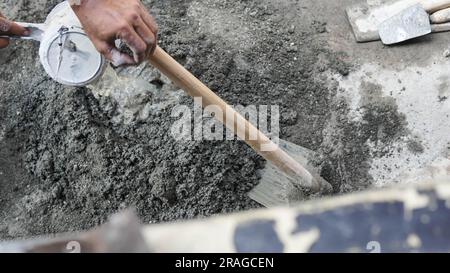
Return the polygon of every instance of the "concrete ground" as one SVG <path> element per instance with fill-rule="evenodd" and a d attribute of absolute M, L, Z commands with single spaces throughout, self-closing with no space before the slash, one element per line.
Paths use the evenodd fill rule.
<path fill-rule="evenodd" d="M 328 41 L 330 48 L 337 51 L 344 51 L 347 55 L 347 59 L 354 67 L 348 76 L 330 75 L 332 79 L 337 81 L 340 88 L 340 95 L 346 98 L 350 106 L 349 116 L 356 121 L 362 121 L 364 104 L 371 100 L 390 101 L 398 107 L 398 112 L 404 115 L 408 134 L 397 140 L 389 152 L 380 156 L 376 155 L 379 148 L 377 141 L 373 139 L 368 141 L 373 157 L 370 167 L 370 173 L 374 180 L 377 187 L 402 182 L 412 182 L 424 179 L 423 173 L 427 172 L 426 179 L 432 175 L 426 170 L 428 166 L 444 164 L 450 157 L 450 58 L 446 57 L 445 53 L 450 47 L 450 33 L 444 33 L 434 34 L 401 44 L 392 46 L 385 46 L 379 41 L 367 43 L 356 43 L 349 23 L 343 8 L 365 1 L 342 0 L 338 1 L 306 1 L 303 6 L 315 11 L 309 20 L 323 20 L 327 22 L 327 28 L 329 32 Z"/>

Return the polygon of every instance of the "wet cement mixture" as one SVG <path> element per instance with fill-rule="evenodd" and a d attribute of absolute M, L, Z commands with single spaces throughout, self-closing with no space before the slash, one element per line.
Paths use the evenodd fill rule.
<path fill-rule="evenodd" d="M 110 214 L 134 206 L 144 224 L 209 216 L 261 207 L 246 195 L 258 182 L 258 170 L 264 167 L 265 162 L 241 141 L 176 141 L 169 132 L 174 120 L 171 116 L 172 106 L 178 104 L 192 105 L 192 100 L 177 89 L 148 65 L 117 70 L 120 75 L 134 78 L 134 83 L 123 84 L 123 90 L 107 91 L 101 83 L 92 88 L 71 88 L 55 83 L 45 74 L 38 61 L 38 45 L 28 42 L 17 42 L 0 53 L 0 240 L 87 229 L 103 223 Z M 323 175 L 333 186 L 336 194 L 364 189 L 372 184 L 373 180 L 369 173 L 371 155 L 367 141 L 378 142 L 378 153 L 389 153 L 393 142 L 408 133 L 404 116 L 400 114 L 393 99 L 384 97 L 373 84 L 367 83 L 359 92 L 368 94 L 361 107 L 362 119 L 356 121 L 348 118 L 349 108 L 345 99 L 338 96 L 339 86 L 328 79 L 330 73 L 346 76 L 352 71 L 346 53 L 330 49 L 327 44 L 328 24 L 311 18 L 311 11 L 299 0 L 270 0 L 258 1 L 236 0 L 154 0 L 142 2 L 151 8 L 160 26 L 161 46 L 232 105 L 279 105 L 281 113 L 281 138 L 318 152 Z M 40 22 L 58 1 L 0 0 L 0 8 L 8 16 L 20 21 Z"/>

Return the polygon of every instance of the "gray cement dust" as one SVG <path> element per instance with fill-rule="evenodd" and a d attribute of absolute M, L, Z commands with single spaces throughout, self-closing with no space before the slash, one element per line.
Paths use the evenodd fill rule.
<path fill-rule="evenodd" d="M 119 74 L 134 77 L 136 86 L 131 92 L 89 90 L 85 88 L 66 88 L 50 80 L 39 65 L 36 45 L 22 42 L 0 52 L 0 238 L 6 239 L 50 233 L 87 229 L 102 223 L 112 213 L 131 206 L 135 207 L 143 222 L 150 223 L 199 217 L 251 209 L 259 206 L 247 197 L 247 192 L 258 183 L 258 170 L 264 167 L 264 161 L 242 142 L 176 142 L 169 133 L 173 120 L 170 116 L 172 105 L 178 103 L 190 105 L 192 100 L 180 92 L 148 66 L 121 70 Z M 319 152 L 324 177 L 332 183 L 336 193 L 359 190 L 371 185 L 372 179 L 368 173 L 370 159 L 366 139 L 379 139 L 380 152 L 389 152 L 390 145 L 403 134 L 405 121 L 392 101 L 374 93 L 364 103 L 363 120 L 357 122 L 347 119 L 348 106 L 345 100 L 338 98 L 338 86 L 329 82 L 325 75 L 330 71 L 346 76 L 350 70 L 343 53 L 330 51 L 326 45 L 327 25 L 323 22 L 302 20 L 302 15 L 312 13 L 298 1 L 251 1 L 229 0 L 182 1 L 155 0 L 144 2 L 153 9 L 161 28 L 161 46 L 231 104 L 279 105 L 281 109 L 282 138 Z M 57 1 L 20 1 L 0 0 L 0 8 L 8 15 L 23 21 L 42 21 L 45 15 Z M 368 84 L 367 90 L 377 88 Z"/>

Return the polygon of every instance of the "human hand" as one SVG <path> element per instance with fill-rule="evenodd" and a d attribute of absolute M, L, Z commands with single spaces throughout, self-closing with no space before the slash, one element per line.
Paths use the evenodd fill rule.
<path fill-rule="evenodd" d="M 16 23 L 9 20 L 4 17 L 0 11 L 0 36 L 7 36 L 11 35 L 20 36 L 24 36 L 28 35 L 28 30 L 25 28 L 21 26 Z M 0 38 L 0 49 L 3 48 L 7 47 L 9 44 L 9 39 L 7 38 Z"/>
<path fill-rule="evenodd" d="M 138 64 L 147 59 L 156 47 L 157 43 L 158 27 L 154 19 L 149 13 L 143 4 L 138 0 L 76 0 L 71 2 L 72 8 L 79 19 L 86 33 L 92 41 L 97 50 L 101 53 L 116 66 L 128 64 L 133 65 Z M 125 53 L 120 52 L 114 44 L 117 39 L 123 40 L 133 52 L 133 57 Z"/>

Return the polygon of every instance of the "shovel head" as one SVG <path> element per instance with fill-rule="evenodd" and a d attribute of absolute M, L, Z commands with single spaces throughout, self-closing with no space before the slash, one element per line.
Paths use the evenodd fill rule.
<path fill-rule="evenodd" d="M 379 32 L 380 37 L 383 43 L 387 45 L 398 43 L 418 37 L 426 35 L 432 32 L 431 27 L 429 16 L 428 14 L 420 4 L 418 4 L 404 10 L 383 22 L 378 26 Z"/>

